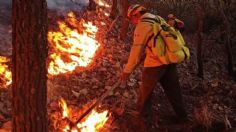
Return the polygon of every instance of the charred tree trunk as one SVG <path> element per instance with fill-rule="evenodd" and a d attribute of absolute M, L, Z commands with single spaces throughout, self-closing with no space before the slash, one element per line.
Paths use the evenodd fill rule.
<path fill-rule="evenodd" d="M 123 21 L 122 22 L 122 26 L 120 32 L 120 38 L 123 40 L 126 38 L 128 30 L 129 24 L 129 22 L 124 18 L 126 18 L 129 5 L 129 1 L 127 0 L 121 0 L 122 11 Z"/>
<path fill-rule="evenodd" d="M 235 74 L 233 62 L 233 54 L 232 47 L 233 49 L 232 44 L 230 38 L 231 34 L 230 31 L 231 33 L 230 28 L 230 23 L 226 20 L 228 19 L 223 20 L 226 22 L 224 22 L 225 24 L 226 32 L 225 36 L 226 34 L 226 39 L 225 43 L 228 59 L 228 71 L 230 75 L 235 76 L 234 74 Z"/>
<path fill-rule="evenodd" d="M 13 21 L 12 25 L 13 29 L 13 83 L 12 93 L 13 97 L 12 101 L 13 127 L 13 132 L 47 132 L 47 120 L 46 97 L 46 93 L 47 88 L 46 84 L 47 78 L 46 60 L 47 54 L 47 40 L 46 36 L 47 28 L 47 7 L 46 0 L 13 0 L 13 6 L 12 17 Z"/>
<path fill-rule="evenodd" d="M 115 19 L 115 18 L 117 14 L 117 0 L 112 0 L 112 4 L 110 16 L 109 17 L 113 19 Z"/>
<path fill-rule="evenodd" d="M 203 66 L 202 53 L 202 35 L 203 27 L 204 13 L 202 8 L 199 4 L 199 6 L 197 6 L 196 11 L 198 23 L 197 38 L 197 57 L 198 71 L 198 75 L 200 78 L 204 78 Z"/>
<path fill-rule="evenodd" d="M 222 16 L 224 21 L 223 21 L 225 29 L 225 34 L 224 34 L 226 39 L 225 41 L 225 45 L 227 54 L 228 62 L 227 68 L 230 75 L 236 78 L 236 71 L 234 71 L 234 65 L 233 61 L 234 59 L 233 54 L 233 50 L 231 38 L 231 29 L 230 25 L 231 25 L 229 20 L 227 16 L 225 15 L 230 13 L 225 13 L 224 10 L 223 4 L 222 6 L 220 2 L 219 4 L 220 10 L 221 17 Z M 228 4 L 226 3 L 225 3 L 226 5 Z"/>

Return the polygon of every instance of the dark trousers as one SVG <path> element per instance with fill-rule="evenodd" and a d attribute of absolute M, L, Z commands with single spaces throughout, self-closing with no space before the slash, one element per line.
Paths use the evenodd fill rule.
<path fill-rule="evenodd" d="M 175 112 L 179 117 L 184 118 L 187 116 L 184 106 L 182 98 L 178 75 L 177 71 L 176 64 L 170 64 L 168 65 L 164 65 L 156 67 L 146 67 L 143 69 L 142 78 L 142 83 L 139 89 L 139 97 L 137 103 L 137 109 L 141 114 L 145 111 L 147 107 L 150 107 L 151 103 L 151 95 L 153 90 L 157 83 L 158 82 L 160 82 L 164 90 L 166 95 L 172 106 Z"/>

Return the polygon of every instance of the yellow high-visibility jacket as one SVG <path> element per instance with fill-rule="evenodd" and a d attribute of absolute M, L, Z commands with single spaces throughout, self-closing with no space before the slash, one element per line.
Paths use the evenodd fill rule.
<path fill-rule="evenodd" d="M 153 45 L 153 39 L 149 40 L 151 41 L 148 41 L 149 38 L 153 33 L 153 26 L 149 23 L 143 23 L 141 22 L 142 18 L 155 18 L 156 16 L 150 13 L 145 13 L 140 19 L 138 24 L 137 24 L 134 32 L 133 43 L 132 47 L 131 48 L 130 55 L 128 59 L 128 61 L 124 69 L 125 74 L 126 73 L 130 73 L 134 70 L 135 66 L 139 63 L 141 57 L 144 52 L 145 49 L 146 51 L 146 57 L 144 63 L 144 67 L 154 67 L 159 66 L 164 64 L 162 63 L 157 59 L 156 58 L 148 47 L 152 47 L 150 46 Z M 148 45 L 147 42 L 147 40 L 148 42 Z M 147 44 L 147 46 L 145 45 Z"/>

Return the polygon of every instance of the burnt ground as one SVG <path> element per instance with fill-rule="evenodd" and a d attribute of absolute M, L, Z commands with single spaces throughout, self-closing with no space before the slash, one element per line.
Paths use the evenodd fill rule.
<path fill-rule="evenodd" d="M 110 96 L 103 101 L 100 108 L 109 109 L 112 113 L 111 120 L 104 131 L 131 131 L 129 132 L 138 131 L 168 131 L 172 132 L 181 131 L 192 131 L 196 132 L 213 131 L 236 131 L 236 84 L 234 79 L 228 75 L 226 67 L 227 61 L 225 46 L 214 38 L 215 34 L 220 31 L 216 29 L 209 34 L 204 34 L 204 55 L 203 59 L 204 63 L 204 79 L 198 78 L 197 73 L 196 48 L 196 39 L 194 34 L 185 34 L 185 38 L 191 49 L 192 54 L 191 59 L 179 65 L 178 68 L 184 101 L 189 115 L 189 121 L 185 122 L 176 122 L 175 115 L 162 89 L 159 85 L 155 88 L 153 95 L 152 118 L 144 118 L 146 126 L 142 126 L 142 119 L 136 117 L 132 114 L 128 113 L 134 108 L 137 97 L 138 86 L 140 83 L 141 67 L 137 68 L 131 76 L 127 88 L 116 88 Z M 97 98 L 114 84 L 118 79 L 123 65 L 127 60 L 132 42 L 132 25 L 129 31 L 126 41 L 121 41 L 118 36 L 118 30 L 121 25 L 119 19 L 115 23 L 110 32 L 107 32 L 112 21 L 103 14 L 102 10 L 90 11 L 84 11 L 75 13 L 78 19 L 82 18 L 86 20 L 91 21 L 99 28 L 97 35 L 97 39 L 103 46 L 99 52 L 91 68 L 83 71 L 79 70 L 72 73 L 50 77 L 48 81 L 48 114 L 50 125 L 50 131 L 56 131 L 53 127 L 53 116 L 60 111 L 57 104 L 58 99 L 62 97 L 67 101 L 70 107 L 76 108 L 80 108 L 92 100 Z M 11 56 L 11 38 L 10 13 L 8 8 L 0 6 L 0 55 L 7 56 Z M 0 128 L 5 131 L 10 126 L 11 112 L 11 89 L 9 86 L 8 90 L 0 90 Z M 63 16 L 59 16 L 55 11 L 48 11 L 49 24 L 49 30 L 54 29 L 58 18 L 63 19 Z M 107 25 L 101 25 L 102 21 Z"/>

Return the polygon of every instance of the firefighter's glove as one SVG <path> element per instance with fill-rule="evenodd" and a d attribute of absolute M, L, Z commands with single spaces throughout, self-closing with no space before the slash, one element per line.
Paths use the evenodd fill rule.
<path fill-rule="evenodd" d="M 126 85 L 128 79 L 130 75 L 130 73 L 127 73 L 123 72 L 120 77 L 121 82 L 121 86 L 123 89 Z"/>

